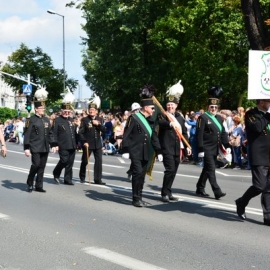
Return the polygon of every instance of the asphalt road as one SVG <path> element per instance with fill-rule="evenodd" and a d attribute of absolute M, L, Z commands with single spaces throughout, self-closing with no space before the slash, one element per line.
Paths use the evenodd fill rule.
<path fill-rule="evenodd" d="M 77 153 L 74 168 L 74 186 L 58 185 L 54 183 L 52 176 L 53 169 L 58 160 L 58 154 L 50 154 L 46 170 L 44 186 L 48 193 L 42 194 L 34 191 L 30 194 L 26 190 L 26 180 L 31 162 L 30 158 L 25 157 L 21 146 L 9 142 L 7 159 L 0 158 L 1 177 L 0 198 L 0 269 L 23 269 L 28 270 L 45 269 L 116 270 L 129 269 L 148 270 L 233 269 L 269 269 L 269 227 L 262 225 L 262 214 L 259 197 L 252 199 L 247 210 L 247 219 L 244 223 L 236 215 L 234 201 L 249 187 L 251 180 L 250 171 L 227 169 L 217 169 L 218 182 L 226 196 L 220 200 L 215 200 L 208 183 L 206 190 L 212 197 L 205 199 L 195 195 L 196 183 L 202 168 L 193 165 L 181 164 L 173 187 L 174 195 L 179 198 L 178 202 L 164 203 L 160 202 L 160 190 L 163 174 L 163 163 L 156 162 L 153 173 L 153 182 L 147 176 L 143 196 L 148 205 L 143 208 L 136 208 L 131 205 L 131 185 L 127 180 L 126 172 L 131 161 L 115 156 L 103 156 L 103 180 L 108 185 L 80 184 L 78 176 L 81 153 Z M 90 163 L 90 176 L 92 181 L 93 160 L 91 156 Z"/>

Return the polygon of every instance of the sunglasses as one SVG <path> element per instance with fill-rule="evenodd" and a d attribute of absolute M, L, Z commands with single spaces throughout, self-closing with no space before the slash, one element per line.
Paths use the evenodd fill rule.
<path fill-rule="evenodd" d="M 63 113 L 68 114 L 71 112 L 69 111 L 63 111 Z"/>
<path fill-rule="evenodd" d="M 217 109 L 219 107 L 215 105 L 211 105 L 210 108 L 213 109 Z"/>

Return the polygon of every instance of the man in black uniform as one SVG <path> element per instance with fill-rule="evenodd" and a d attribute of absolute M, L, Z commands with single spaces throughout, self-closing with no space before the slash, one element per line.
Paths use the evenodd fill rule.
<path fill-rule="evenodd" d="M 101 135 L 105 132 L 106 128 L 105 129 L 103 118 L 97 116 L 98 112 L 98 108 L 97 104 L 93 103 L 89 103 L 89 115 L 81 119 L 81 123 L 79 131 L 79 137 L 81 142 L 83 146 L 83 151 L 79 175 L 81 183 L 85 182 L 86 171 L 86 167 L 88 163 L 88 160 L 92 152 L 93 152 L 95 160 L 94 167 L 94 184 L 104 185 L 107 183 L 102 182 L 101 178 L 102 176 L 102 144 Z"/>
<path fill-rule="evenodd" d="M 76 135 L 75 124 L 73 118 L 71 117 L 72 111 L 71 112 L 72 107 L 71 103 L 63 103 L 61 109 L 61 115 L 54 120 L 52 128 L 53 128 L 54 139 L 59 153 L 60 159 L 53 171 L 54 179 L 56 183 L 60 183 L 60 176 L 63 169 L 65 168 L 64 180 L 64 184 L 69 185 L 74 185 L 72 181 L 73 173 L 72 167 L 73 167 L 76 151 Z"/>
<path fill-rule="evenodd" d="M 35 189 L 38 192 L 47 192 L 43 188 L 43 180 L 44 172 L 47 161 L 48 156 L 50 149 L 51 144 L 53 154 L 54 152 L 55 154 L 56 148 L 53 142 L 54 141 L 49 118 L 44 116 L 45 102 L 40 99 L 34 102 L 35 110 L 35 115 L 28 118 L 25 125 L 24 140 L 24 148 L 25 154 L 28 158 L 31 154 L 32 155 L 31 159 L 32 163 L 29 174 L 27 179 L 28 191 L 32 193 L 34 180 L 36 174 Z M 44 91 L 47 93 L 45 89 L 36 90 L 35 97 L 39 97 L 39 91 Z"/>
<path fill-rule="evenodd" d="M 269 170 L 270 128 L 270 113 L 266 112 L 270 109 L 270 99 L 265 100 L 257 100 L 257 107 L 246 112 L 245 117 L 245 123 L 248 145 L 248 155 L 251 164 L 252 184 L 242 196 L 236 200 L 237 213 L 240 218 L 246 220 L 245 209 L 251 199 L 261 194 L 261 203 L 263 211 L 264 224 L 270 227 L 270 175 Z"/>
<path fill-rule="evenodd" d="M 188 141 L 187 129 L 185 125 L 185 120 L 176 110 L 179 103 L 179 97 L 170 95 L 168 98 L 166 105 L 167 111 L 173 121 L 169 121 L 168 117 L 161 115 L 159 117 L 159 139 L 162 150 L 163 158 L 163 162 L 165 169 L 163 180 L 163 183 L 161 191 L 161 200 L 164 202 L 175 201 L 179 200 L 172 195 L 172 191 L 171 189 L 179 166 L 180 160 L 180 155 L 181 147 L 184 147 L 187 153 L 187 155 L 191 155 L 191 149 L 184 144 L 180 140 L 176 132 L 176 129 L 179 129 L 180 133 L 182 133 L 183 137 Z"/>
<path fill-rule="evenodd" d="M 130 158 L 132 163 L 132 187 L 133 199 L 132 204 L 136 207 L 142 207 L 146 205 L 142 200 L 142 194 L 145 177 L 147 170 L 147 166 L 149 161 L 153 157 L 151 154 L 152 151 L 154 155 L 153 147 L 158 157 L 159 161 L 162 161 L 163 159 L 161 152 L 161 148 L 158 139 L 157 134 L 153 127 L 154 121 L 151 121 L 150 116 L 153 115 L 155 108 L 152 98 L 146 98 L 141 101 L 141 111 L 135 114 L 130 115 L 127 121 L 124 132 L 122 144 L 123 158 Z"/>
<path fill-rule="evenodd" d="M 208 104 L 208 110 L 198 118 L 196 127 L 199 157 L 204 158 L 204 166 L 201 174 L 197 183 L 196 194 L 200 196 L 207 197 L 209 196 L 205 191 L 206 182 L 208 178 L 212 189 L 214 193 L 215 198 L 218 199 L 227 195 L 221 191 L 221 189 L 217 183 L 216 178 L 215 172 L 217 156 L 219 152 L 220 147 L 223 145 L 226 149 L 227 154 L 231 153 L 230 146 L 228 140 L 228 136 L 225 130 L 223 125 L 223 121 L 221 116 L 217 114 L 219 102 L 218 98 L 210 98 Z M 221 89 L 218 85 L 214 87 L 210 88 L 210 90 L 217 91 Z"/>

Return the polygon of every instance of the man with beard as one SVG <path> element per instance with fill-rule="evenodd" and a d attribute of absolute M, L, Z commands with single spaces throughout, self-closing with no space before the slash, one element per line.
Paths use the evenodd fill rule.
<path fill-rule="evenodd" d="M 73 118 L 71 117 L 72 111 L 72 105 L 71 105 L 75 98 L 72 93 L 67 93 L 69 94 L 65 95 L 73 99 L 67 100 L 65 96 L 61 107 L 61 115 L 54 120 L 52 128 L 53 128 L 54 139 L 56 144 L 60 159 L 53 171 L 54 179 L 56 183 L 60 184 L 60 176 L 63 169 L 65 169 L 64 178 L 64 185 L 74 185 L 72 181 L 73 173 L 72 167 L 73 167 L 76 151 L 77 142 L 76 141 L 76 127 Z"/>
<path fill-rule="evenodd" d="M 205 192 L 205 185 L 208 178 L 216 200 L 227 195 L 221 189 L 217 183 L 216 178 L 215 172 L 217 157 L 219 151 L 223 145 L 226 149 L 227 154 L 230 154 L 231 152 L 230 146 L 228 140 L 228 136 L 223 125 L 223 120 L 221 116 L 217 114 L 218 110 L 219 100 L 217 97 L 221 95 L 224 92 L 220 86 L 214 86 L 209 89 L 208 93 L 216 97 L 208 99 L 208 110 L 198 118 L 196 130 L 197 134 L 198 150 L 198 155 L 200 158 L 204 158 L 204 166 L 196 186 L 196 194 L 203 197 L 207 197 L 210 195 Z"/>
<path fill-rule="evenodd" d="M 185 125 L 185 120 L 176 110 L 178 106 L 179 102 L 179 97 L 170 95 L 168 98 L 166 105 L 167 112 L 170 116 L 173 121 L 169 121 L 168 117 L 161 115 L 159 117 L 159 139 L 163 155 L 163 162 L 165 169 L 163 180 L 163 183 L 161 191 L 161 200 L 166 203 L 170 201 L 177 201 L 178 199 L 172 195 L 172 191 L 171 189 L 179 166 L 181 153 L 181 148 L 185 148 L 187 155 L 191 155 L 191 149 L 187 147 L 187 145 L 183 144 L 181 140 L 176 133 L 176 129 L 179 129 L 186 141 L 188 141 L 187 129 Z"/>
<path fill-rule="evenodd" d="M 102 142 L 101 137 L 103 132 L 104 133 L 106 129 L 104 125 L 104 119 L 98 116 L 98 107 L 99 107 L 97 103 L 93 102 L 89 103 L 88 116 L 81 119 L 81 123 L 79 131 L 79 138 L 83 146 L 83 151 L 79 175 L 81 183 L 85 183 L 86 171 L 86 167 L 88 163 L 89 157 L 93 151 L 95 161 L 94 166 L 94 183 L 100 185 L 104 185 L 107 183 L 102 182 L 101 177 L 102 179 Z"/>

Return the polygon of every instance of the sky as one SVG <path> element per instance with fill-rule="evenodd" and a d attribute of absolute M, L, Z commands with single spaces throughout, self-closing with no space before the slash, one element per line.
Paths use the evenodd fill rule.
<path fill-rule="evenodd" d="M 85 22 L 82 16 L 82 12 L 75 8 L 65 7 L 66 3 L 70 2 L 70 0 L 0 0 L 0 62 L 6 62 L 8 56 L 18 49 L 22 42 L 31 49 L 35 49 L 36 47 L 40 47 L 44 53 L 48 54 L 52 59 L 54 68 L 63 69 L 63 17 L 47 13 L 47 10 L 52 10 L 64 16 L 65 42 L 65 69 L 69 78 L 75 79 L 79 81 L 79 87 L 74 93 L 77 98 L 89 98 L 91 95 L 91 91 L 83 77 L 85 73 L 81 65 L 83 45 L 81 45 L 81 37 L 87 36 L 80 26 Z"/>

